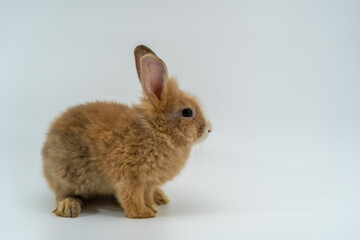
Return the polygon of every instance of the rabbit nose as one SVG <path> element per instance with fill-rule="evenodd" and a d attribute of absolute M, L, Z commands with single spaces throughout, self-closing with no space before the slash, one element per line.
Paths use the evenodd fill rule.
<path fill-rule="evenodd" d="M 210 121 L 207 121 L 207 125 L 206 123 L 207 126 L 206 127 L 208 134 L 212 132 L 212 129 L 213 127 Z"/>

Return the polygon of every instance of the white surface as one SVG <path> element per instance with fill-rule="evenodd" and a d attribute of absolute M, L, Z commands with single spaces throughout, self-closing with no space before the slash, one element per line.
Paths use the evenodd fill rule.
<path fill-rule="evenodd" d="M 355 1 L 180 1 L 176 3 L 143 1 L 4 1 L 0 1 L 0 92 L 1 122 L 0 181 L 2 192 L 0 208 L 0 239 L 261 239 L 360 239 L 360 80 L 360 26 L 359 3 Z M 183 173 L 164 187 L 172 203 L 161 208 L 156 219 L 134 220 L 125 218 L 122 210 L 112 201 L 93 202 L 87 205 L 79 218 L 65 219 L 54 216 L 51 212 L 55 205 L 54 197 L 42 177 L 40 150 L 49 122 L 68 106 L 95 100 L 115 100 L 127 103 L 136 102 L 140 93 L 132 52 L 135 46 L 142 43 L 149 46 L 166 62 L 170 73 L 176 74 L 182 87 L 198 95 L 203 101 L 214 126 L 214 131 L 206 142 L 196 147 Z"/>

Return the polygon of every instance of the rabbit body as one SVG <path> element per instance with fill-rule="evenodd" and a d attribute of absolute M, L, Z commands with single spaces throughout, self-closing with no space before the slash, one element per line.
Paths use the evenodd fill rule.
<path fill-rule="evenodd" d="M 151 50 L 144 46 L 139 46 L 135 51 L 135 59 L 140 81 L 145 92 L 140 104 L 131 107 L 113 102 L 97 102 L 80 105 L 70 108 L 52 123 L 42 150 L 44 173 L 49 185 L 56 195 L 57 207 L 54 211 L 58 216 L 69 217 L 77 217 L 81 210 L 83 200 L 95 196 L 115 196 L 124 209 L 127 217 L 134 218 L 145 218 L 154 217 L 158 210 L 156 206 L 170 202 L 159 186 L 170 180 L 179 173 L 187 161 L 193 144 L 211 131 L 209 123 L 203 115 L 200 106 L 195 98 L 181 91 L 178 87 L 175 79 L 168 78 L 165 64 Z M 191 108 L 191 118 L 187 107 Z M 187 109 L 185 114 L 183 108 Z"/>

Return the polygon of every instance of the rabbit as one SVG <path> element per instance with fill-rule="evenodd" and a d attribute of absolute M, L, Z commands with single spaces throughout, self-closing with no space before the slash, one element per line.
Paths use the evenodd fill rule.
<path fill-rule="evenodd" d="M 99 101 L 71 107 L 53 121 L 48 132 L 47 137 L 42 149 L 43 167 L 44 175 L 51 189 L 55 192 L 56 200 L 56 208 L 53 212 L 58 216 L 65 217 L 77 217 L 81 212 L 83 201 L 92 197 L 105 196 L 114 196 L 124 210 L 127 218 L 150 218 L 155 217 L 158 210 L 157 205 L 167 204 L 170 200 L 161 188 L 163 184 L 172 179 L 180 172 L 189 157 L 192 146 L 206 138 L 212 130 L 212 125 L 205 115 L 198 100 L 193 96 L 181 90 L 175 78 L 169 77 L 165 63 L 150 49 L 143 45 L 138 45 L 134 51 L 136 69 L 143 92 L 140 103 L 129 106 L 113 102 Z"/>

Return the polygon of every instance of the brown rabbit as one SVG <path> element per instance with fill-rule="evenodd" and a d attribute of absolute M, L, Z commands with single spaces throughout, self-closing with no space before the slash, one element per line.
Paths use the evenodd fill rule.
<path fill-rule="evenodd" d="M 169 202 L 168 198 L 159 186 L 175 177 L 184 166 L 189 156 L 192 145 L 206 138 L 211 131 L 211 124 L 205 117 L 196 98 L 180 90 L 174 78 L 169 78 L 166 66 L 162 60 L 156 56 L 154 52 L 145 46 L 141 45 L 134 50 L 137 71 L 143 90 L 143 96 L 140 103 L 131 107 L 113 102 L 96 102 L 75 106 L 70 108 L 52 123 L 42 150 L 44 173 L 49 185 L 55 193 L 56 197 L 57 207 L 54 211 L 56 215 L 64 217 L 78 217 L 84 200 L 94 196 L 115 196 L 124 209 L 127 217 L 134 218 L 153 218 L 158 210 L 156 204 L 161 205 Z"/>

